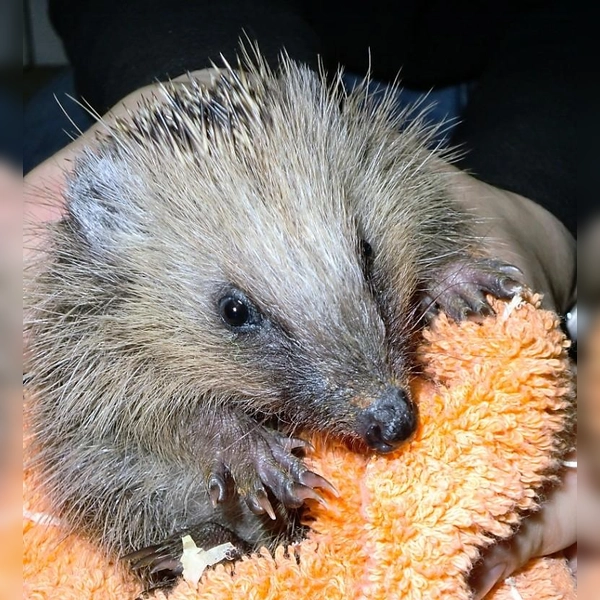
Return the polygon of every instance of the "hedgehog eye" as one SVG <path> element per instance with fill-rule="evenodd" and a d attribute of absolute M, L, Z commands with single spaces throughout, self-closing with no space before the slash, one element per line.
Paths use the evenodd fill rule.
<path fill-rule="evenodd" d="M 247 299 L 234 295 L 227 295 L 219 300 L 219 310 L 221 318 L 226 325 L 233 330 L 242 331 L 247 331 L 260 324 L 260 316 L 256 310 Z"/>
<path fill-rule="evenodd" d="M 362 263 L 363 271 L 366 280 L 370 282 L 372 276 L 373 251 L 372 246 L 365 240 L 363 238 L 360 242 L 360 251 Z"/>
<path fill-rule="evenodd" d="M 364 239 L 360 241 L 361 253 L 363 260 L 368 261 L 372 256 L 372 252 L 373 254 L 372 246 Z"/>

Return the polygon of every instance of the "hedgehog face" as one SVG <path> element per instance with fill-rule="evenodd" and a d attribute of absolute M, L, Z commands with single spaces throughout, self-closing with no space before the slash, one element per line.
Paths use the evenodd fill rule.
<path fill-rule="evenodd" d="M 121 122 L 99 149 L 87 151 L 77 163 L 67 193 L 70 214 L 64 224 L 69 248 L 80 248 L 71 258 L 74 280 L 87 291 L 95 312 L 105 316 L 94 325 L 103 328 L 103 343 L 106 353 L 127 347 L 132 370 L 148 369 L 169 382 L 178 403 L 232 401 L 248 412 L 276 417 L 290 426 L 316 428 L 347 438 L 364 441 L 379 451 L 388 451 L 415 431 L 416 413 L 408 389 L 416 311 L 414 299 L 428 256 L 415 240 L 422 236 L 429 215 L 417 201 L 410 212 L 403 209 L 403 190 L 420 187 L 421 179 L 410 180 L 409 166 L 415 162 L 414 140 L 401 144 L 384 110 L 373 112 L 364 98 L 340 104 L 339 92 L 327 90 L 317 76 L 291 65 L 281 78 L 261 78 L 255 88 L 228 70 L 210 92 L 195 86 L 166 88 L 163 102 L 142 107 L 130 123 Z M 140 408 L 134 418 L 143 419 L 145 412 Z"/>
<path fill-rule="evenodd" d="M 228 174 L 228 179 L 205 175 L 197 163 L 173 165 L 166 161 L 160 172 L 164 182 L 159 188 L 147 160 L 122 162 L 118 157 L 95 153 L 80 162 L 70 187 L 69 226 L 81 250 L 73 260 L 88 263 L 80 268 L 114 289 L 104 311 L 111 328 L 104 335 L 105 350 L 122 348 L 125 339 L 133 355 L 182 388 L 186 401 L 232 401 L 248 412 L 277 418 L 291 428 L 319 429 L 343 438 L 363 441 L 379 451 L 388 451 L 413 433 L 417 416 L 408 392 L 406 365 L 392 359 L 409 353 L 408 345 L 391 356 L 389 335 L 370 271 L 373 252 L 368 253 L 359 233 L 359 216 L 344 196 L 345 183 L 335 174 L 338 164 L 318 170 L 310 166 L 312 155 L 305 151 L 284 179 L 275 175 L 284 167 L 274 159 L 250 169 L 240 167 L 237 158 L 219 161 L 219 169 Z M 305 172 L 313 168 L 308 185 Z"/>

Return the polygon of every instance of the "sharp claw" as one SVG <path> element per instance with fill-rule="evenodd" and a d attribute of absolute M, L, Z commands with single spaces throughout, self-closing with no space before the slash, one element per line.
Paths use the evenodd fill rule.
<path fill-rule="evenodd" d="M 251 511 L 256 514 L 262 514 L 266 513 L 273 521 L 277 518 L 273 508 L 264 490 L 258 490 L 252 495 L 250 495 L 245 498 L 247 504 Z"/>
<path fill-rule="evenodd" d="M 423 317 L 426 322 L 431 322 L 437 315 L 439 311 L 435 304 L 432 300 L 428 299 L 428 301 L 422 305 L 423 313 Z"/>
<path fill-rule="evenodd" d="M 455 302 L 453 305 L 449 305 L 443 308 L 442 310 L 455 321 L 458 322 L 464 321 L 468 316 L 471 310 L 466 306 L 464 304 Z"/>
<path fill-rule="evenodd" d="M 293 437 L 289 437 L 284 441 L 283 447 L 286 452 L 291 452 L 291 451 L 299 448 L 303 449 L 307 449 L 314 452 L 314 446 L 309 442 L 299 438 Z"/>
<path fill-rule="evenodd" d="M 145 547 L 122 556 L 121 560 L 133 564 L 140 560 L 142 560 L 147 557 L 154 554 L 159 548 L 159 546 L 151 546 L 149 547 Z"/>
<path fill-rule="evenodd" d="M 183 568 L 180 561 L 172 558 L 165 558 L 156 564 L 150 571 L 151 575 L 164 570 L 168 570 L 177 573 L 181 573 L 183 570 Z"/>
<path fill-rule="evenodd" d="M 340 495 L 338 491 L 331 483 L 321 476 L 316 473 L 307 470 L 302 473 L 299 478 L 300 482 L 304 485 L 310 488 L 318 488 L 323 489 L 331 493 L 334 497 L 338 498 Z"/>
<path fill-rule="evenodd" d="M 121 557 L 121 560 L 128 562 L 131 566 L 132 569 L 137 569 L 148 566 L 156 557 L 160 553 L 162 549 L 160 545 L 148 546 L 145 548 L 141 548 Z"/>
<path fill-rule="evenodd" d="M 222 501 L 220 491 L 217 487 L 213 486 L 212 485 L 209 489 L 209 497 L 213 508 L 216 508 L 219 502 Z"/>
<path fill-rule="evenodd" d="M 483 317 L 491 316 L 495 314 L 493 309 L 491 307 L 487 302 L 482 302 L 473 307 L 474 314 L 479 315 Z"/>
<path fill-rule="evenodd" d="M 139 559 L 134 562 L 131 562 L 131 568 L 135 570 L 139 570 L 154 564 L 158 561 L 161 562 L 165 560 L 169 560 L 170 556 L 167 554 L 160 554 L 156 551 L 146 555 L 142 558 Z"/>
<path fill-rule="evenodd" d="M 523 285 L 519 282 L 510 277 L 506 277 L 499 281 L 499 287 L 503 293 L 511 297 L 523 291 Z"/>
<path fill-rule="evenodd" d="M 468 316 L 479 316 L 483 317 L 493 315 L 494 311 L 485 298 L 483 291 L 479 290 L 475 290 L 470 296 L 466 296 L 464 300 L 467 307 Z"/>
<path fill-rule="evenodd" d="M 209 480 L 208 484 L 209 492 L 209 497 L 212 504 L 213 508 L 216 508 L 218 504 L 224 501 L 226 493 L 226 489 L 225 482 L 218 476 L 213 474 Z"/>
<path fill-rule="evenodd" d="M 518 278 L 524 275 L 523 271 L 518 267 L 514 265 L 506 263 L 502 263 L 497 267 L 500 271 L 507 275 Z"/>
<path fill-rule="evenodd" d="M 326 502 L 322 496 L 312 488 L 302 484 L 294 484 L 292 488 L 292 496 L 295 502 L 298 502 L 298 506 L 301 506 L 305 501 L 310 499 L 318 502 L 324 506 L 328 506 Z"/>

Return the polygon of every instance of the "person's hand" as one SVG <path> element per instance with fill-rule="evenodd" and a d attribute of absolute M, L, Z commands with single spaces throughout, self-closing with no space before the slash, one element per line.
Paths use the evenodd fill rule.
<path fill-rule="evenodd" d="M 523 280 L 532 290 L 543 294 L 542 307 L 564 314 L 574 303 L 576 290 L 576 248 L 574 239 L 562 224 L 544 208 L 519 195 L 483 183 L 461 171 L 456 170 L 454 192 L 456 200 L 472 213 L 479 225 L 478 233 L 491 256 L 501 259 L 520 268 L 523 273 Z M 577 479 L 576 469 L 567 469 L 561 484 L 546 500 L 540 511 L 525 519 L 512 539 L 494 545 L 487 549 L 473 571 L 470 580 L 475 600 L 481 599 L 497 584 L 525 565 L 530 559 L 573 548 L 576 541 Z"/>
<path fill-rule="evenodd" d="M 563 550 L 573 551 L 577 536 L 577 474 L 576 469 L 570 468 L 566 470 L 560 486 L 552 492 L 540 511 L 524 520 L 516 534 L 510 539 L 492 546 L 484 552 L 482 559 L 476 566 L 471 575 L 470 583 L 474 593 L 473 600 L 480 600 L 497 584 L 503 581 L 526 564 L 530 559 L 550 555 Z M 570 460 L 576 460 L 573 455 Z"/>

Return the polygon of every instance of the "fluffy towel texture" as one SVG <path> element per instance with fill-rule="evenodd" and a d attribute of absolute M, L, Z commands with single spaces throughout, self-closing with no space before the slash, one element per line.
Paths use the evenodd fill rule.
<path fill-rule="evenodd" d="M 328 507 L 310 504 L 310 537 L 295 548 L 295 556 L 286 556 L 282 548 L 272 557 L 266 553 L 236 563 L 234 575 L 224 565 L 208 571 L 197 588 L 183 581 L 168 599 L 303 599 L 469 599 L 465 578 L 481 550 L 494 539 L 507 537 L 522 518 L 523 512 L 537 507 L 539 488 L 556 476 L 565 447 L 563 432 L 571 419 L 572 386 L 565 349 L 567 345 L 553 314 L 536 308 L 536 297 L 516 308 L 495 302 L 499 317 L 486 319 L 482 324 L 467 322 L 457 325 L 441 316 L 426 334 L 419 356 L 425 367 L 425 375 L 413 384 L 420 408 L 420 426 L 414 441 L 389 456 L 357 455 L 338 445 L 324 445 L 315 439 L 316 452 L 310 457 L 310 465 L 338 488 L 340 498 L 328 497 Z M 88 543 L 74 536 L 65 536 L 58 522 L 44 523 L 40 515 L 46 510 L 43 500 L 30 485 L 28 472 L 25 477 L 24 560 L 25 596 L 30 599 L 133 599 L 141 587 L 95 551 Z M 516 599 L 554 600 L 576 598 L 574 584 L 562 558 L 534 560 L 522 572 L 492 592 L 493 600 Z"/>

